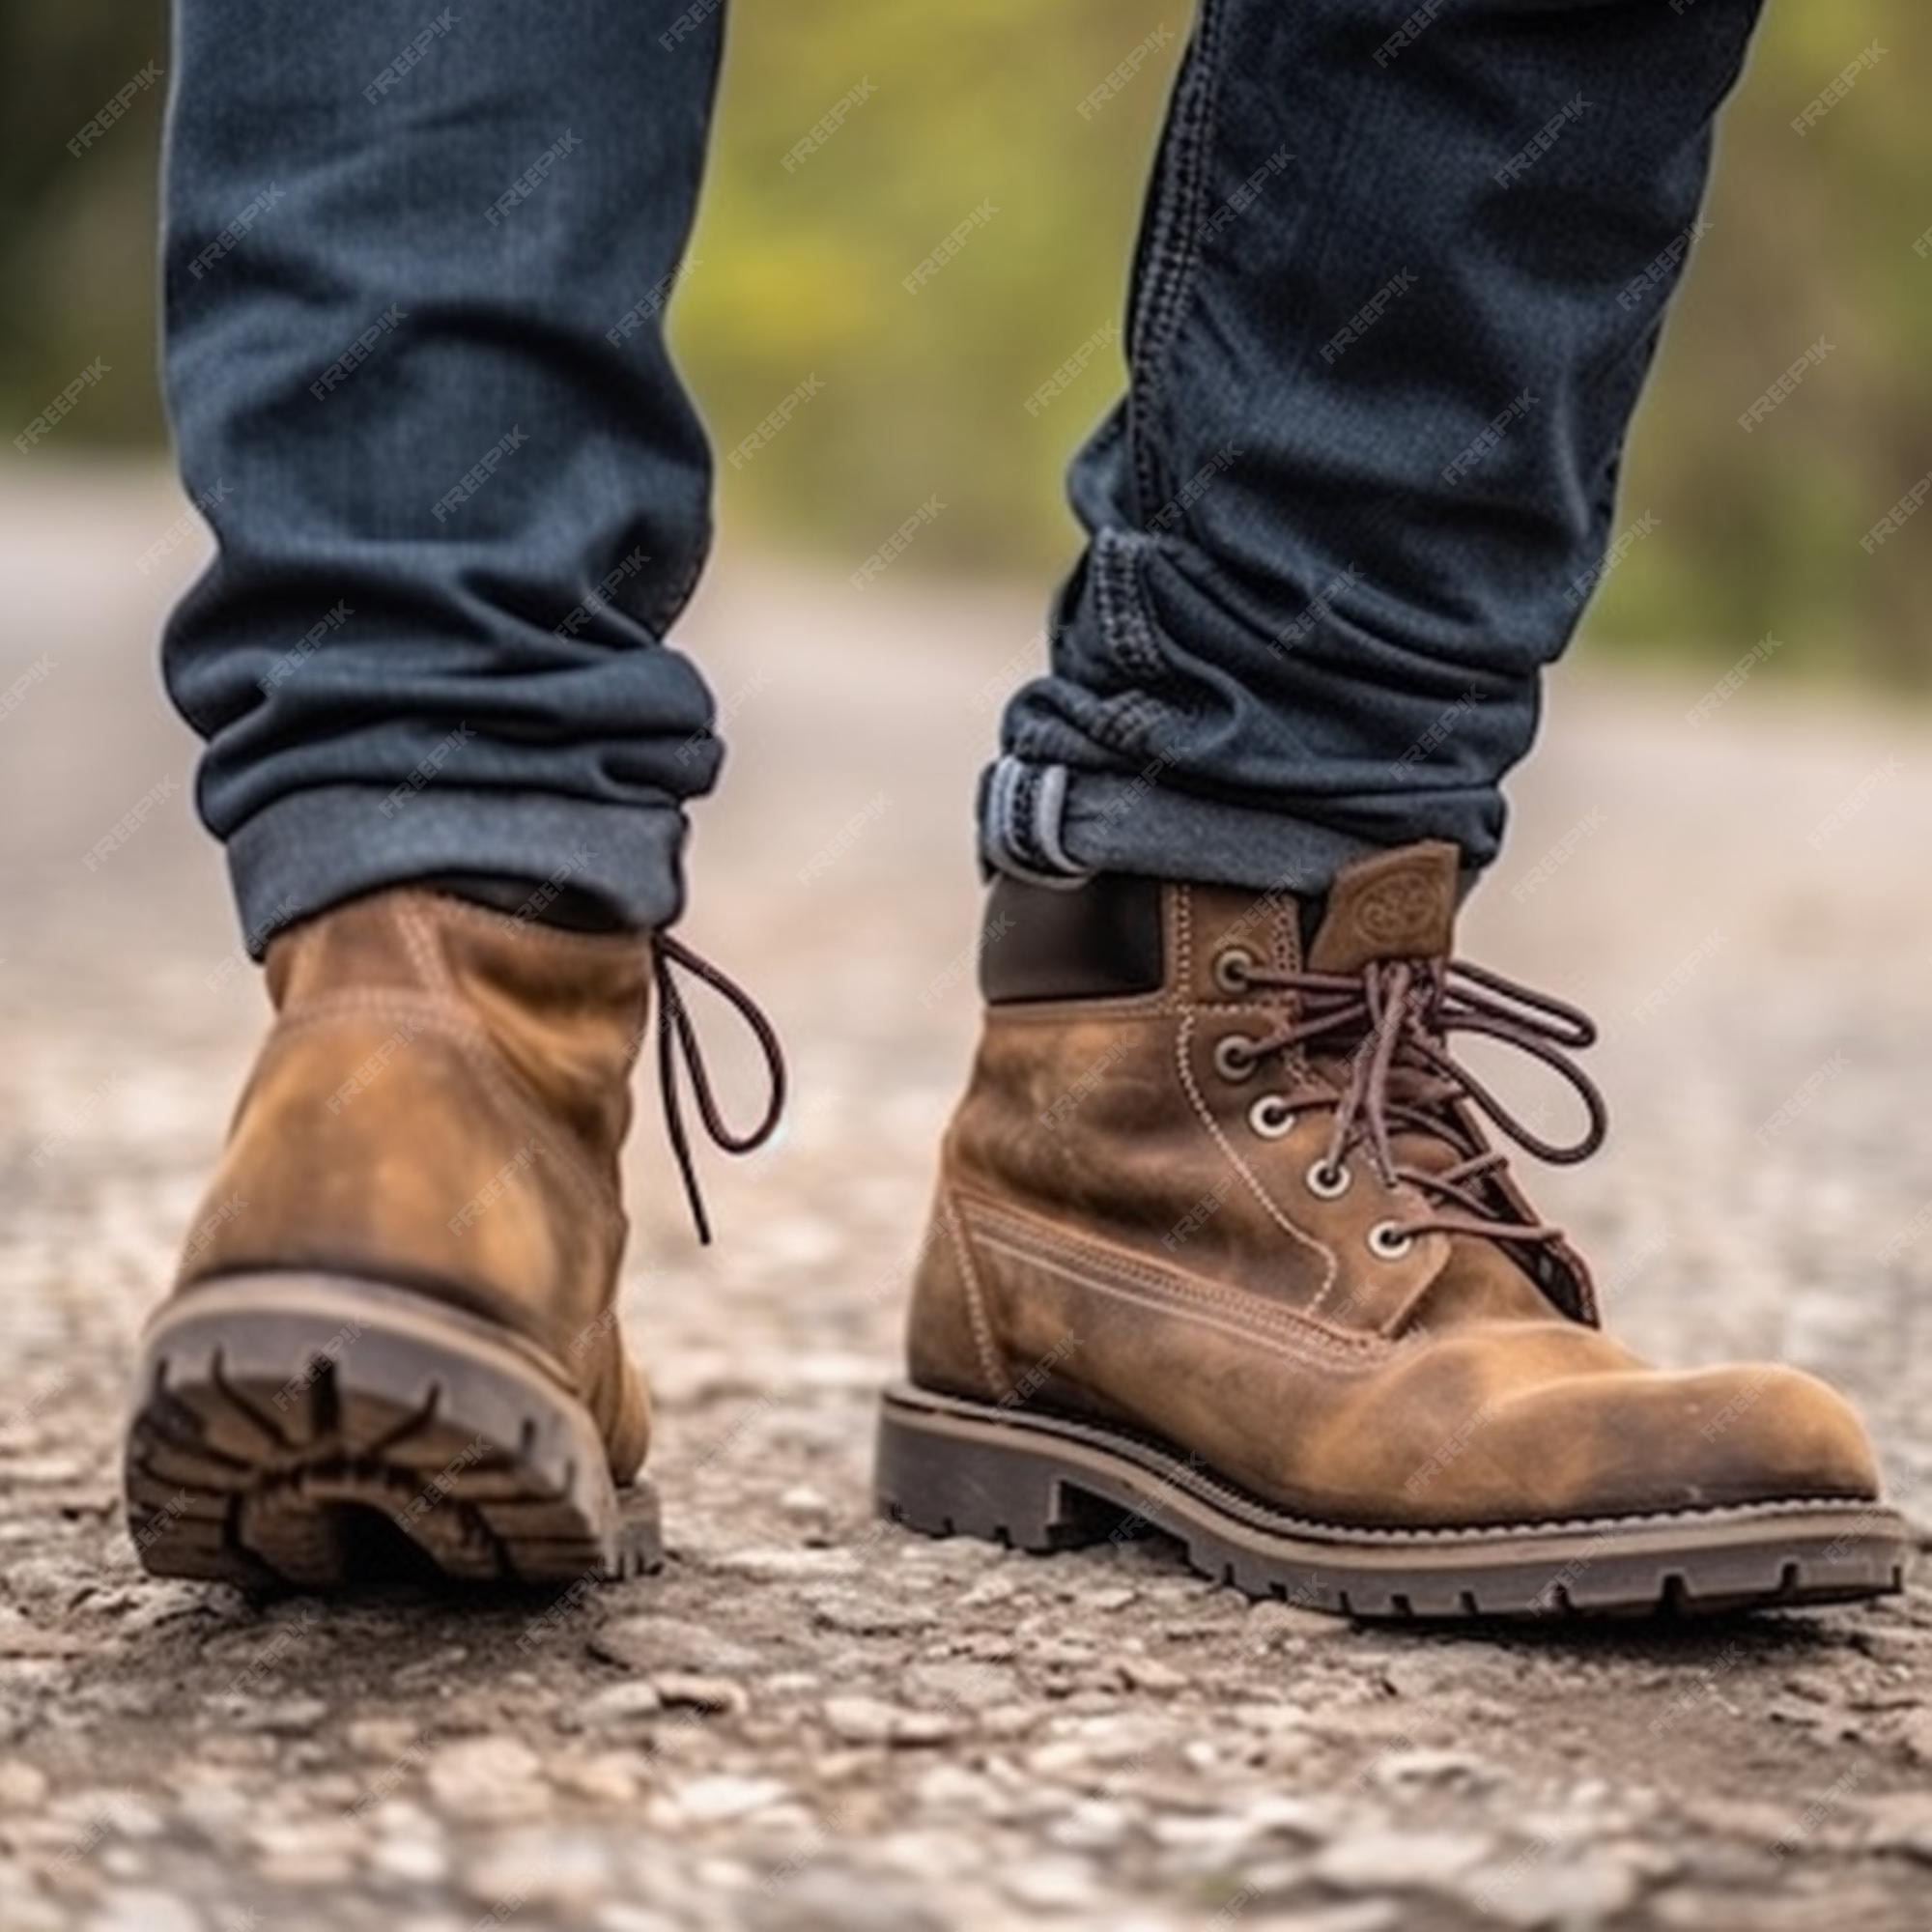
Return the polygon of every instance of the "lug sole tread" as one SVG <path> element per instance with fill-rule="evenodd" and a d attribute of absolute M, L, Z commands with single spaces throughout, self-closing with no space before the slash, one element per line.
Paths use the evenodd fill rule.
<path fill-rule="evenodd" d="M 587 1411 L 513 1350 L 495 1348 L 469 1320 L 450 1321 L 429 1297 L 307 1276 L 245 1276 L 179 1297 L 152 1326 L 143 1353 L 135 1410 L 128 1431 L 125 1474 L 128 1527 L 142 1564 L 153 1574 L 263 1589 L 354 1586 L 441 1576 L 467 1584 L 537 1585 L 642 1575 L 663 1561 L 656 1497 L 646 1484 L 617 1491 Z"/>
<path fill-rule="evenodd" d="M 876 1490 L 880 1514 L 906 1528 L 933 1536 L 967 1535 L 1038 1554 L 1079 1548 L 1156 1530 L 1175 1540 L 1195 1572 L 1249 1596 L 1357 1619 L 1401 1622 L 1682 1617 L 1856 1602 L 1902 1590 L 1909 1545 L 1902 1520 L 1879 1504 L 1794 1498 L 1787 1504 L 1430 1534 L 1316 1525 L 1251 1502 L 1237 1513 L 1214 1499 L 1227 1492 L 1176 1456 L 1157 1454 L 1145 1438 L 906 1389 L 888 1393 L 880 1416 Z"/>

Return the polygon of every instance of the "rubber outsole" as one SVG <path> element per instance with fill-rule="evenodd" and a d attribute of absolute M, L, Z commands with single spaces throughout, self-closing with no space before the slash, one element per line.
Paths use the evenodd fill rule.
<path fill-rule="evenodd" d="M 550 1583 L 636 1575 L 662 1562 L 657 1499 L 646 1484 L 618 1492 L 592 1417 L 539 1350 L 501 1329 L 411 1290 L 311 1274 L 263 1272 L 209 1283 L 166 1304 L 145 1334 L 125 1460 L 128 1526 L 143 1566 L 157 1576 L 306 1589 L 440 1576 L 478 1584 Z"/>
<path fill-rule="evenodd" d="M 1806 1498 L 1644 1516 L 1445 1530 L 1363 1529 L 1307 1520 L 1285 1514 L 1160 1445 L 1087 1423 L 963 1401 L 901 1385 L 885 1394 L 879 1426 L 875 1490 L 881 1514 L 917 1532 L 972 1535 L 1031 1551 L 1060 1550 L 1121 1539 L 1150 1528 L 1178 1539 L 1195 1571 L 1251 1596 L 1362 1619 L 1457 1619 L 1708 1613 L 1859 1601 L 1902 1590 L 1910 1544 L 1902 1518 L 1876 1502 Z"/>

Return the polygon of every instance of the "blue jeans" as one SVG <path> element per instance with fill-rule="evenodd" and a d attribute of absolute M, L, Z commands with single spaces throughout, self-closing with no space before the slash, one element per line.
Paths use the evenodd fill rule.
<path fill-rule="evenodd" d="M 1312 891 L 1358 851 L 1432 836 L 1487 864 L 1503 831 L 1499 781 L 1532 740 L 1540 671 L 1566 644 L 1601 563 L 1625 430 L 1698 213 L 1714 114 L 1740 69 L 1759 0 L 1204 0 L 1158 156 L 1131 281 L 1128 391 L 1074 464 L 1072 493 L 1089 543 L 1057 606 L 1050 671 L 1014 696 L 980 798 L 982 849 L 996 867 L 1049 878 L 1104 868 Z M 569 880 L 634 924 L 664 924 L 679 913 L 685 804 L 712 786 L 722 755 L 702 677 L 668 639 L 708 548 L 710 458 L 661 327 L 695 209 L 720 51 L 723 0 L 476 0 L 426 19 L 367 0 L 300 13 L 266 0 L 180 0 L 166 184 L 166 383 L 185 483 L 216 529 L 217 557 L 171 617 L 163 651 L 171 695 L 207 742 L 199 803 L 228 853 L 251 947 L 287 921 L 379 885 L 444 873 Z"/>

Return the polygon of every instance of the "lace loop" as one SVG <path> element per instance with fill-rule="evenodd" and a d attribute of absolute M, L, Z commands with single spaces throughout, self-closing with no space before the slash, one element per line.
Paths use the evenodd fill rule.
<path fill-rule="evenodd" d="M 1323 1164 L 1334 1170 L 1355 1145 L 1365 1146 L 1377 1176 L 1385 1186 L 1406 1183 L 1432 1202 L 1461 1209 L 1389 1226 L 1406 1236 L 1435 1231 L 1535 1242 L 1560 1238 L 1554 1226 L 1506 1219 L 1483 1185 L 1506 1166 L 1505 1154 L 1485 1145 L 1458 1109 L 1465 1106 L 1528 1153 L 1555 1165 L 1579 1162 L 1598 1151 L 1607 1131 L 1607 1111 L 1600 1089 L 1568 1056 L 1596 1042 L 1596 1027 L 1580 1009 L 1473 964 L 1458 960 L 1395 958 L 1368 961 L 1357 974 L 1250 969 L 1247 983 L 1293 994 L 1295 1003 L 1280 1026 L 1246 1044 L 1249 1062 L 1313 1045 L 1325 1056 L 1349 1053 L 1348 1074 L 1338 1093 L 1321 1097 L 1335 1113 Z M 1535 1132 L 1448 1050 L 1455 1033 L 1477 1034 L 1521 1050 L 1556 1072 L 1584 1104 L 1586 1126 L 1575 1143 L 1552 1143 Z M 1457 1157 L 1445 1167 L 1427 1169 L 1398 1162 L 1394 1142 L 1397 1130 L 1425 1133 L 1449 1147 Z"/>
<path fill-rule="evenodd" d="M 709 1244 L 712 1231 L 701 1194 L 690 1136 L 683 1116 L 678 1062 L 681 1057 L 706 1135 L 722 1150 L 735 1154 L 753 1151 L 770 1139 L 781 1119 L 786 1094 L 786 1071 L 778 1033 L 749 993 L 715 966 L 668 933 L 658 933 L 651 941 L 658 1011 L 657 1063 L 666 1124 L 699 1242 Z M 766 1062 L 770 1095 L 763 1116 L 749 1132 L 738 1133 L 724 1121 L 688 1007 L 671 973 L 674 966 L 689 972 L 715 990 L 735 1009 L 756 1040 Z"/>

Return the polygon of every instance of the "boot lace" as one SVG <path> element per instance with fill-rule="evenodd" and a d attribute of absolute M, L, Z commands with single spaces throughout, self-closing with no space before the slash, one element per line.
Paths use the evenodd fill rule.
<path fill-rule="evenodd" d="M 1391 1238 L 1408 1239 L 1432 1232 L 1540 1243 L 1559 1239 L 1560 1229 L 1504 1213 L 1497 1195 L 1482 1186 L 1508 1164 L 1505 1152 L 1490 1147 L 1468 1119 L 1472 1111 L 1527 1152 L 1553 1165 L 1586 1160 L 1603 1144 L 1608 1122 L 1600 1088 L 1567 1055 L 1595 1043 L 1596 1027 L 1581 1010 L 1465 961 L 1399 958 L 1369 961 L 1358 973 L 1273 972 L 1256 962 L 1243 975 L 1246 984 L 1293 993 L 1296 1004 L 1277 1029 L 1248 1042 L 1240 1058 L 1249 1067 L 1271 1056 L 1312 1046 L 1326 1059 L 1349 1053 L 1348 1073 L 1339 1090 L 1307 1090 L 1283 1096 L 1287 1106 L 1333 1106 L 1334 1117 L 1323 1166 L 1332 1177 L 1359 1146 L 1384 1187 L 1404 1182 L 1422 1196 L 1433 1211 L 1387 1227 Z M 1540 1137 L 1448 1050 L 1451 1035 L 1479 1034 L 1520 1049 L 1553 1069 L 1580 1099 L 1586 1114 L 1585 1131 L 1570 1145 Z M 1447 1146 L 1454 1159 L 1438 1169 L 1399 1162 L 1393 1141 L 1397 1130 L 1425 1134 Z"/>
<path fill-rule="evenodd" d="M 658 933 L 650 942 L 657 997 L 657 1064 L 666 1124 L 699 1242 L 709 1244 L 712 1236 L 682 1105 L 680 1059 L 707 1136 L 724 1151 L 742 1155 L 768 1142 L 781 1119 L 786 1094 L 786 1070 L 777 1031 L 750 994 L 717 967 L 667 933 Z M 724 1119 L 692 1017 L 673 974 L 673 967 L 688 972 L 717 991 L 741 1016 L 763 1053 L 768 1080 L 768 1100 L 761 1118 L 748 1132 L 735 1132 Z"/>

